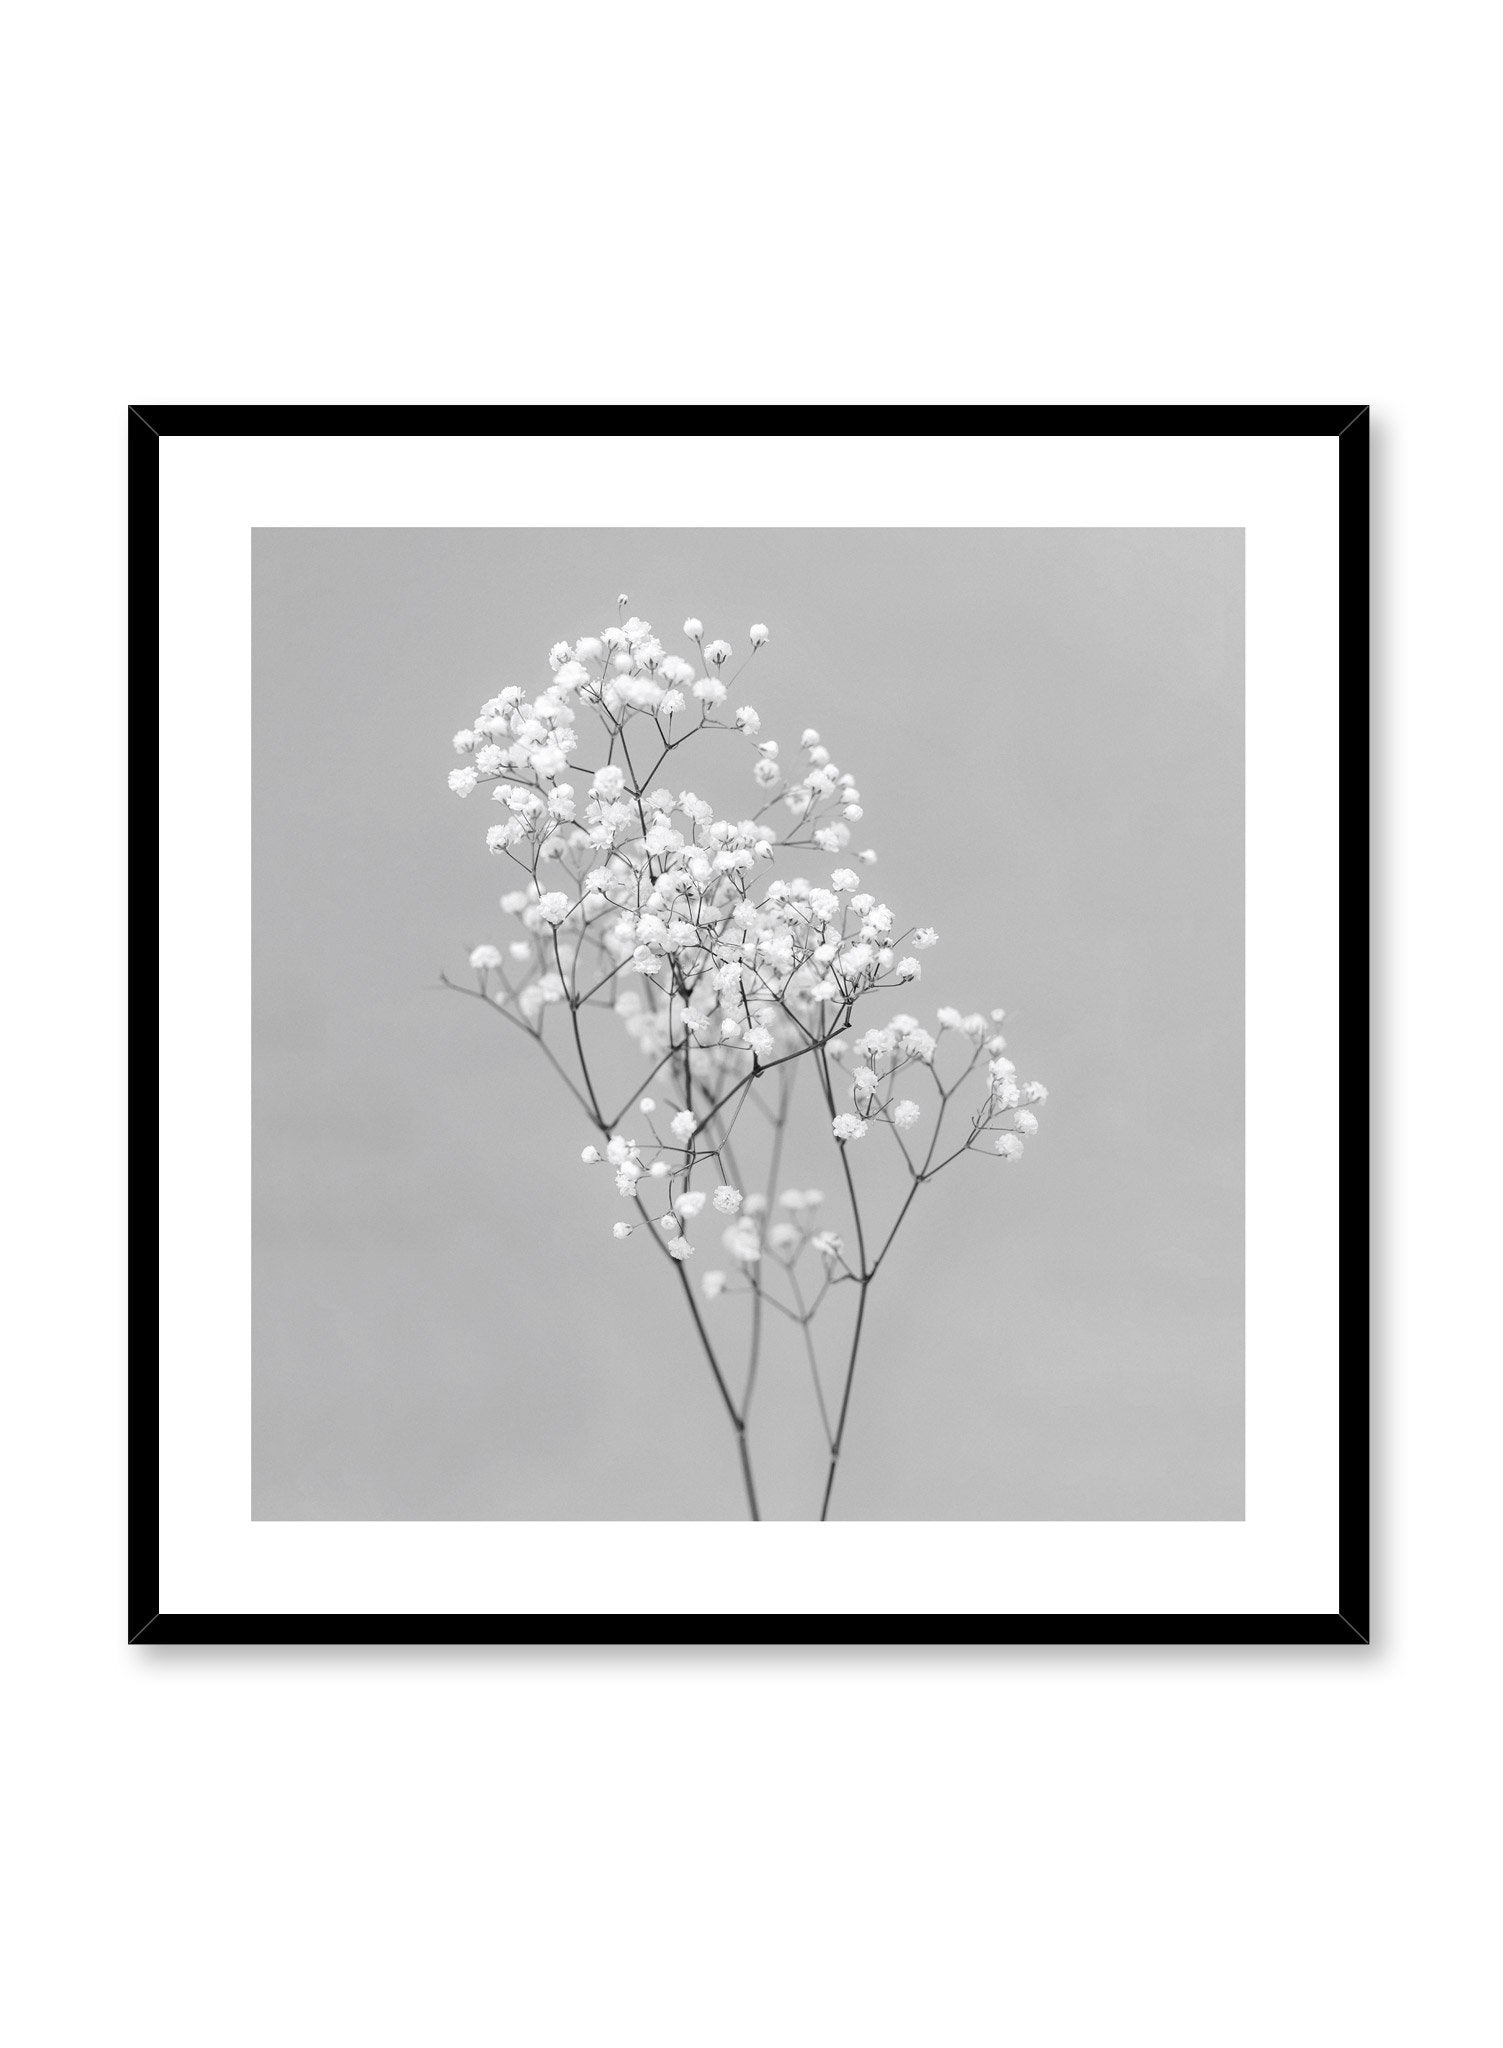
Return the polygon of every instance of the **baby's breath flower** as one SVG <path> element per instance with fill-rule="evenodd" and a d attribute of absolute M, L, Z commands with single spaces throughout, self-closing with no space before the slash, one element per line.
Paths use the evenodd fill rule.
<path fill-rule="evenodd" d="M 505 686 L 452 741 L 460 760 L 447 779 L 461 797 L 485 781 L 497 806 L 485 843 L 523 869 L 527 883 L 500 896 L 503 911 L 521 921 L 518 936 L 469 950 L 480 994 L 540 1037 L 549 1006 L 604 1009 L 684 1107 L 639 1096 L 643 1141 L 607 1131 L 579 1152 L 584 1165 L 608 1162 L 617 1193 L 636 1213 L 612 1227 L 616 1240 L 653 1227 L 676 1262 L 693 1256 L 687 1229 L 707 1209 L 721 1219 L 727 1267 L 703 1275 L 708 1301 L 773 1252 L 775 1293 L 809 1244 L 827 1265 L 816 1309 L 844 1256 L 836 1230 L 815 1230 L 824 1198 L 817 1189 L 784 1188 L 774 1217 L 767 1196 L 723 1183 L 707 1191 L 685 1186 L 694 1163 L 737 1118 L 743 1089 L 777 1128 L 762 1073 L 813 1052 L 839 1068 L 851 1107 L 829 1112 L 834 1142 L 848 1147 L 878 1121 L 908 1133 L 930 1109 L 896 1093 L 904 1065 L 937 1061 L 938 1037 L 902 1011 L 875 1025 L 870 993 L 921 977 L 919 958 L 939 937 L 930 924 L 911 928 L 911 955 L 898 956 L 906 921 L 862 886 L 875 849 L 853 850 L 853 827 L 863 817 L 858 775 L 838 766 L 815 728 L 805 728 L 788 770 L 753 706 L 727 707 L 732 648 L 692 616 L 683 623 L 697 656 L 670 654 L 622 594 L 615 626 L 553 644 L 549 680 Z M 997 1027 L 1003 1014 L 940 1009 L 937 1026 L 986 1049 L 986 1074 L 973 1076 L 974 1058 L 935 1107 L 936 1140 L 952 1093 L 964 1083 L 972 1093 L 970 1136 L 940 1164 L 990 1137 L 998 1157 L 1016 1161 L 1039 1128 L 1029 1108 L 1048 1099 L 1042 1083 L 1020 1084 Z M 732 730 L 753 741 L 751 817 L 724 816 L 692 790 L 644 786 L 633 760 L 680 761 L 703 729 Z M 813 848 L 829 862 L 828 879 L 760 876 L 788 844 Z M 590 1102 L 596 1091 L 578 1030 L 574 1041 Z M 769 638 L 761 623 L 749 629 L 753 655 Z M 663 1195 L 646 1213 L 653 1183 Z M 508 955 L 516 976 L 500 979 Z"/>
<path fill-rule="evenodd" d="M 736 1263 L 745 1266 L 754 1265 L 760 1261 L 762 1254 L 760 1234 L 755 1225 L 743 1219 L 739 1219 L 722 1234 L 722 1247 Z"/>

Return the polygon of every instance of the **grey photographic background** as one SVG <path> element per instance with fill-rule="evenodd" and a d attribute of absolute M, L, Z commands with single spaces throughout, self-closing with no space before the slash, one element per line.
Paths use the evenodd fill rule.
<path fill-rule="evenodd" d="M 833 1514 L 836 1519 L 1237 1519 L 1243 1512 L 1243 545 L 1240 530 L 270 530 L 254 534 L 254 1516 L 263 1519 L 741 1519 L 744 1509 L 728 1424 L 662 1261 L 609 1235 L 621 1208 L 607 1179 L 577 1163 L 589 1132 L 535 1050 L 497 1016 L 438 987 L 477 942 L 513 936 L 496 900 L 516 874 L 482 844 L 495 810 L 447 791 L 452 735 L 501 686 L 546 682 L 548 647 L 612 623 L 618 590 L 676 652 L 691 612 L 743 654 L 753 619 L 773 635 L 733 700 L 754 702 L 786 753 L 812 724 L 861 786 L 871 885 L 908 922 L 938 926 L 921 983 L 890 1007 L 1007 1008 L 1009 1053 L 1052 1092 L 1021 1163 L 966 1157 L 921 1194 L 874 1291 Z M 819 1460 L 807 1388 L 790 1361 L 764 1368 L 758 1478 L 769 1518 L 817 1513 Z M 790 1179 L 830 1181 L 832 1159 Z"/>

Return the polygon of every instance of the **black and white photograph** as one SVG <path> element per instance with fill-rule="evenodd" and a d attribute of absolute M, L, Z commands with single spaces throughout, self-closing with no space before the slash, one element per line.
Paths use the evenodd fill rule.
<path fill-rule="evenodd" d="M 1240 529 L 320 530 L 254 534 L 254 1510 L 263 1519 L 1224 1520 L 1243 1515 L 1243 535 Z"/>

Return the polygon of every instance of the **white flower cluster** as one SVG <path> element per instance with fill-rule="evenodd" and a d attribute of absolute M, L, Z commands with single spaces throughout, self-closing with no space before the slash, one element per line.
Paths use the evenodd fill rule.
<path fill-rule="evenodd" d="M 502 815 L 485 840 L 522 872 L 500 903 L 520 929 L 506 945 L 478 944 L 469 955 L 480 994 L 541 1040 L 547 1011 L 568 1009 L 590 1111 L 604 1143 L 584 1148 L 586 1164 L 606 1164 L 637 1217 L 613 1226 L 617 1238 L 654 1230 L 677 1261 L 692 1255 L 691 1231 L 718 1223 L 724 1252 L 743 1275 L 770 1259 L 790 1264 L 810 1248 L 832 1273 L 844 1262 L 841 1237 L 812 1227 L 822 1195 L 784 1194 L 780 1219 L 769 1223 L 766 1201 L 726 1177 L 730 1104 L 772 1070 L 811 1056 L 818 1062 L 832 1135 L 844 1153 L 878 1124 L 923 1141 L 951 1094 L 932 1070 L 946 1031 L 970 1043 L 970 1068 L 985 1059 L 986 1095 L 964 1149 L 1011 1114 L 994 1151 L 1013 1160 L 1038 1124 L 1028 1107 L 1046 1098 L 1040 1084 L 1020 1085 L 991 1016 L 940 1009 L 936 1034 L 905 1013 L 858 1033 L 854 1010 L 869 995 L 917 981 L 920 953 L 938 942 L 932 926 L 897 932 L 894 911 L 861 883 L 874 851 L 848 852 L 863 809 L 854 776 L 838 768 L 816 729 L 804 730 L 791 768 L 749 702 L 731 708 L 736 651 L 692 616 L 683 625 L 690 656 L 673 653 L 620 599 L 618 624 L 550 649 L 546 685 L 504 687 L 453 740 L 462 763 L 447 778 L 461 798 L 488 784 Z M 662 1080 L 665 1106 L 644 1095 L 638 1130 L 602 1113 L 586 1064 L 578 1012 L 609 1008 Z M 686 742 L 714 734 L 748 752 L 748 814 L 721 812 L 676 773 Z M 773 876 L 779 854 L 804 848 L 832 862 L 823 878 Z M 926 1069 L 939 1098 L 932 1111 L 910 1091 Z M 745 666 L 769 640 L 762 624 L 751 627 Z M 705 1293 L 724 1292 L 724 1272 L 706 1274 Z M 841 1067 L 849 1106 L 833 1096 Z M 594 760 L 581 763 L 587 730 Z"/>
<path fill-rule="evenodd" d="M 787 1213 L 773 1221 L 765 1196 L 746 1196 L 739 1219 L 721 1234 L 722 1249 L 744 1273 L 759 1266 L 766 1256 L 792 1274 L 806 1251 L 812 1251 L 822 1263 L 820 1267 L 827 1280 L 844 1267 L 844 1241 L 834 1230 L 817 1227 L 825 1197 L 821 1191 L 789 1189 L 778 1198 L 777 1208 Z M 717 1268 L 703 1275 L 703 1289 L 712 1300 L 726 1291 L 729 1275 Z"/>
<path fill-rule="evenodd" d="M 552 682 L 531 698 L 515 685 L 492 697 L 453 742 L 467 762 L 448 779 L 462 797 L 488 782 L 507 816 L 487 832 L 487 844 L 525 869 L 526 882 L 501 899 L 528 935 L 507 947 L 514 972 L 491 981 L 488 993 L 535 1025 L 542 1010 L 590 989 L 611 988 L 617 1016 L 647 1056 L 660 1061 L 675 1043 L 710 1049 L 712 1084 L 804 1049 L 831 1011 L 844 1012 L 867 991 L 916 978 L 918 961 L 896 956 L 892 909 L 862 888 L 854 868 L 835 868 L 827 886 L 799 877 L 758 883 L 781 846 L 841 854 L 861 813 L 853 776 L 837 769 L 815 731 L 804 733 L 805 772 L 788 780 L 775 741 L 759 741 L 760 717 L 752 705 L 722 719 L 728 642 L 704 642 L 700 620 L 684 624 L 701 664 L 666 653 L 647 622 L 631 616 L 616 627 L 551 649 Z M 750 817 L 724 817 L 695 792 L 657 779 L 684 741 L 708 729 L 752 741 L 752 775 L 764 799 Z M 599 714 L 607 756 L 597 768 L 564 772 L 578 752 L 580 709 Z M 781 805 L 791 822 L 782 841 L 765 814 Z M 631 755 L 645 737 L 653 766 L 637 774 Z M 768 641 L 761 624 L 750 633 L 752 654 Z M 913 944 L 933 944 L 936 934 L 925 929 Z"/>

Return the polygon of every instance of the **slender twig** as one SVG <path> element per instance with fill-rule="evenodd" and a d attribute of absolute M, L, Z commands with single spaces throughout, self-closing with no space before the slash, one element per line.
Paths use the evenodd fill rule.
<path fill-rule="evenodd" d="M 681 1261 L 674 1258 L 658 1236 L 639 1195 L 636 1204 L 650 1236 L 676 1271 L 688 1308 L 717 1388 L 736 1435 L 740 1463 L 751 1519 L 757 1521 L 760 1517 L 743 1417 L 736 1408 L 702 1319 L 686 1272 Z"/>

